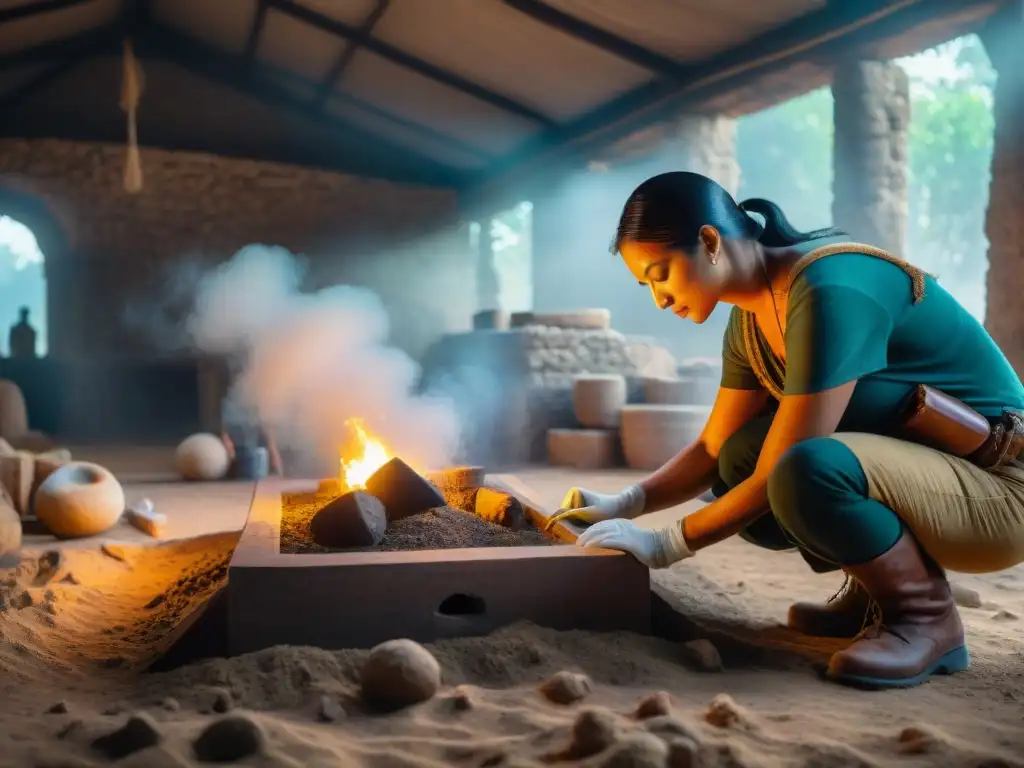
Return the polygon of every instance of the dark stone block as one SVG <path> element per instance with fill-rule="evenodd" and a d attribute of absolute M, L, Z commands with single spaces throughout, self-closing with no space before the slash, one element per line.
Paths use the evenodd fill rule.
<path fill-rule="evenodd" d="M 392 459 L 375 472 L 366 482 L 366 491 L 378 499 L 385 507 L 387 520 L 391 522 L 437 507 L 445 506 L 445 498 L 439 490 L 400 459 L 396 457 Z"/>

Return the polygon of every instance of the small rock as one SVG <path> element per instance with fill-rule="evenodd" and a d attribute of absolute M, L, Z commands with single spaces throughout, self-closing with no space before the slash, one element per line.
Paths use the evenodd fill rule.
<path fill-rule="evenodd" d="M 695 768 L 699 763 L 699 746 L 694 740 L 684 737 L 677 737 L 672 739 L 667 743 L 668 749 L 668 758 L 666 764 L 667 768 Z"/>
<path fill-rule="evenodd" d="M 954 601 L 958 606 L 966 608 L 981 608 L 983 603 L 979 593 L 976 591 L 962 586 L 954 582 L 950 582 L 950 587 Z"/>
<path fill-rule="evenodd" d="M 458 711 L 467 711 L 471 709 L 475 706 L 475 702 L 472 696 L 470 689 L 466 686 L 458 686 L 453 692 L 449 698 L 453 708 Z"/>
<path fill-rule="evenodd" d="M 47 713 L 52 714 L 64 714 L 68 712 L 68 706 L 66 702 L 62 700 L 57 702 L 47 709 Z"/>
<path fill-rule="evenodd" d="M 540 684 L 538 688 L 539 692 L 550 701 L 557 704 L 568 705 L 580 700 L 592 691 L 592 684 L 586 675 L 563 670 L 555 674 Z"/>
<path fill-rule="evenodd" d="M 164 603 L 166 599 L 166 595 L 160 593 L 150 600 L 144 607 L 145 609 L 150 610 L 155 608 Z"/>
<path fill-rule="evenodd" d="M 116 716 L 124 713 L 128 709 L 128 705 L 124 702 L 118 702 L 105 708 L 101 713 L 105 716 Z"/>
<path fill-rule="evenodd" d="M 729 695 L 724 693 L 715 696 L 705 714 L 705 720 L 714 727 L 727 728 L 747 721 L 746 713 Z"/>
<path fill-rule="evenodd" d="M 644 722 L 644 729 L 667 742 L 677 738 L 686 738 L 696 742 L 698 741 L 696 728 L 677 718 L 669 715 L 665 715 L 652 718 Z"/>
<path fill-rule="evenodd" d="M 166 697 L 161 703 L 161 707 L 165 710 L 169 712 L 176 712 L 180 710 L 180 704 L 175 698 L 171 697 Z"/>
<path fill-rule="evenodd" d="M 37 567 L 36 574 L 33 580 L 33 586 L 39 587 L 44 586 L 55 580 L 63 571 L 65 566 L 65 559 L 60 550 L 49 550 L 40 555 L 37 561 Z"/>
<path fill-rule="evenodd" d="M 634 732 L 626 735 L 610 749 L 608 755 L 599 763 L 604 768 L 664 768 L 669 752 L 667 745 L 659 739 L 649 734 L 641 732 Z"/>
<path fill-rule="evenodd" d="M 917 726 L 911 726 L 903 729 L 898 736 L 899 750 L 902 754 L 915 755 L 925 754 L 932 751 L 938 746 L 948 742 L 948 738 L 938 730 L 928 726 L 921 725 Z"/>
<path fill-rule="evenodd" d="M 600 708 L 589 708 L 580 712 L 573 724 L 571 744 L 569 750 L 572 759 L 581 759 L 589 757 L 605 750 L 618 740 L 620 733 L 620 728 L 615 714 L 608 709 Z"/>
<path fill-rule="evenodd" d="M 527 526 L 527 520 L 525 511 L 520 501 L 509 493 L 482 486 L 476 493 L 474 513 L 478 517 L 489 522 L 509 528 L 520 530 Z"/>
<path fill-rule="evenodd" d="M 699 639 L 682 644 L 684 653 L 694 666 L 703 671 L 712 672 L 721 672 L 723 668 L 722 659 L 716 647 L 709 641 L 705 639 Z"/>
<path fill-rule="evenodd" d="M 438 692 L 441 682 L 441 668 L 435 657 L 423 646 L 409 639 L 398 639 L 384 642 L 371 650 L 361 670 L 361 690 L 363 698 L 372 706 L 388 710 L 399 709 L 429 700 Z"/>
<path fill-rule="evenodd" d="M 659 716 L 670 714 L 672 710 L 671 697 L 667 692 L 660 691 L 644 696 L 639 702 L 634 714 L 637 719 L 647 719 Z"/>
<path fill-rule="evenodd" d="M 377 470 L 366 482 L 366 492 L 375 497 L 384 505 L 388 522 L 392 522 L 427 510 L 445 505 L 445 499 L 439 490 L 396 456 Z"/>
<path fill-rule="evenodd" d="M 991 618 L 996 621 L 1007 622 L 1017 621 L 1019 617 L 1015 614 L 1004 609 L 1002 609 L 993 614 Z"/>
<path fill-rule="evenodd" d="M 222 689 L 216 691 L 211 707 L 212 711 L 219 714 L 224 714 L 231 710 L 233 705 L 232 699 L 230 693 Z"/>
<path fill-rule="evenodd" d="M 315 513 L 310 523 L 310 533 L 314 541 L 322 546 L 336 548 L 344 548 L 374 546 L 380 543 L 386 531 L 387 521 L 384 505 L 370 494 L 360 491 L 353 491 L 333 499 Z"/>
<path fill-rule="evenodd" d="M 317 719 L 322 722 L 334 722 L 344 718 L 346 713 L 336 698 L 328 694 L 323 694 L 319 700 L 317 710 Z"/>
<path fill-rule="evenodd" d="M 205 728 L 193 743 L 193 750 L 198 760 L 205 762 L 225 763 L 239 761 L 262 752 L 265 744 L 265 737 L 261 728 L 247 716 L 231 715 L 217 720 Z"/>
<path fill-rule="evenodd" d="M 161 741 L 162 737 L 155 723 L 146 715 L 141 713 L 132 716 L 122 727 L 112 732 L 97 738 L 91 744 L 92 748 L 101 753 L 111 760 L 119 760 L 131 754 L 156 745 Z"/>

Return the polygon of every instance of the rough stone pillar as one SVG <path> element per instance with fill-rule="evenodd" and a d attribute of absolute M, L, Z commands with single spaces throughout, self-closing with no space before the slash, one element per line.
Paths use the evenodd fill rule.
<path fill-rule="evenodd" d="M 711 115 L 685 114 L 674 122 L 669 139 L 678 146 L 682 157 L 682 168 L 708 177 L 718 182 L 734 197 L 739 187 L 740 169 L 736 154 L 736 124 L 735 119 Z"/>
<path fill-rule="evenodd" d="M 477 259 L 476 269 L 477 307 L 478 311 L 500 310 L 500 283 L 494 256 L 490 219 L 486 219 L 480 222 L 476 243 Z"/>
<path fill-rule="evenodd" d="M 910 113 L 909 80 L 902 68 L 890 62 L 854 61 L 836 67 L 832 87 L 834 103 L 833 222 L 857 240 L 881 247 L 897 255 L 905 255 L 908 214 L 908 160 L 907 137 Z"/>
<path fill-rule="evenodd" d="M 989 242 L 987 284 L 986 327 L 1019 374 L 1024 377 L 1024 310 L 1020 304 L 1024 292 L 1024 126 L 1024 3 L 1011 3 L 982 30 L 981 37 L 997 75 L 993 101 L 994 125 L 994 142 L 991 166 L 991 184 L 986 220 L 986 234 Z"/>

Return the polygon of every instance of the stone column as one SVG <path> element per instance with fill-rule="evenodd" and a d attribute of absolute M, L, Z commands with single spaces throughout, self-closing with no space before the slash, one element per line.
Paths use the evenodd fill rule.
<path fill-rule="evenodd" d="M 495 311 L 500 309 L 500 288 L 499 277 L 495 263 L 490 219 L 486 219 L 480 222 L 476 245 L 477 257 L 476 282 L 477 294 L 477 312 Z"/>
<path fill-rule="evenodd" d="M 677 156 L 682 156 L 681 169 L 702 174 L 716 181 L 734 196 L 738 191 L 740 179 L 740 169 L 736 155 L 736 123 L 734 119 L 713 115 L 685 114 L 675 120 L 670 130 L 669 141 L 678 146 Z"/>
<path fill-rule="evenodd" d="M 875 61 L 852 61 L 836 67 L 832 87 L 834 102 L 833 218 L 835 225 L 847 231 L 856 240 L 881 247 L 899 256 L 905 255 L 908 212 L 908 163 L 907 134 L 910 114 L 909 83 L 906 73 L 896 63 Z"/>
<path fill-rule="evenodd" d="M 989 242 L 987 284 L 986 327 L 1019 374 L 1024 377 L 1024 309 L 1020 306 L 1024 292 L 1024 126 L 1024 4 L 1018 2 L 1007 5 L 981 32 L 981 37 L 997 74 L 993 108 L 995 125 L 989 200 L 986 219 L 986 234 Z"/>

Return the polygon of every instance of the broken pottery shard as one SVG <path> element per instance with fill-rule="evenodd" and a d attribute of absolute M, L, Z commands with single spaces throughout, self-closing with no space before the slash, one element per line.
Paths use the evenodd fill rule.
<path fill-rule="evenodd" d="M 388 523 L 434 508 L 445 506 L 445 499 L 439 490 L 400 459 L 396 457 L 390 460 L 374 473 L 366 482 L 366 491 L 378 499 L 385 507 Z"/>
<path fill-rule="evenodd" d="M 527 526 L 526 515 L 522 505 L 515 497 L 508 493 L 490 488 L 485 487 L 479 489 L 476 495 L 475 508 L 475 514 L 480 518 L 501 526 L 521 530 Z"/>
<path fill-rule="evenodd" d="M 441 492 L 448 506 L 473 514 L 475 511 L 476 495 L 485 478 L 485 468 L 476 466 L 464 466 L 431 471 L 427 473 L 426 479 Z"/>
<path fill-rule="evenodd" d="M 383 538 L 387 524 L 387 519 L 384 505 L 376 498 L 365 492 L 355 491 L 346 494 L 330 501 L 315 514 L 310 523 L 310 532 L 314 541 L 321 546 L 336 548 L 345 548 L 378 545 Z"/>
<path fill-rule="evenodd" d="M 125 517 L 132 526 L 154 538 L 162 538 L 167 522 L 166 516 L 155 511 L 149 499 L 145 499 L 126 510 Z"/>

